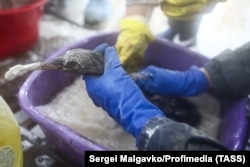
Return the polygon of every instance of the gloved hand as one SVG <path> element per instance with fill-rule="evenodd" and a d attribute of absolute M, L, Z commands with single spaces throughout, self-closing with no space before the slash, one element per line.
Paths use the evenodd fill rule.
<path fill-rule="evenodd" d="M 148 93 L 157 94 L 165 96 L 191 96 L 200 94 L 206 91 L 209 87 L 209 82 L 204 73 L 200 71 L 199 67 L 193 66 L 189 69 L 186 71 L 177 71 L 169 70 L 153 66 L 148 66 L 136 75 L 141 75 L 141 77 L 137 77 L 134 79 L 138 86 L 143 90 L 147 91 Z M 137 73 L 133 74 L 134 75 Z"/>
<path fill-rule="evenodd" d="M 162 1 L 161 2 L 161 9 L 165 15 L 169 17 L 170 19 L 182 21 L 187 21 L 192 19 L 197 15 L 201 13 L 207 12 L 211 11 L 211 7 L 212 8 L 216 5 L 218 1 L 225 1 L 223 0 L 164 0 Z"/>
<path fill-rule="evenodd" d="M 154 37 L 146 23 L 145 19 L 142 18 L 144 17 L 136 16 L 130 16 L 132 17 L 127 17 L 121 20 L 120 25 L 120 31 L 116 44 L 116 48 L 119 54 L 121 63 L 126 71 L 130 73 L 130 72 L 134 72 L 138 70 L 140 66 L 140 64 L 143 58 L 144 54 L 149 42 L 154 40 Z"/>
<path fill-rule="evenodd" d="M 123 69 L 119 61 L 118 55 L 114 47 L 110 47 L 106 44 L 97 47 L 94 51 L 100 52 L 104 55 L 105 65 L 104 75 L 98 77 L 94 76 L 88 77 L 82 77 L 85 81 L 88 94 L 96 105 L 103 108 L 106 112 L 122 126 L 127 132 L 131 134 L 137 139 L 143 126 L 151 119 L 157 117 L 164 117 L 163 111 L 161 111 L 148 101 L 146 99 L 141 91 L 135 83 L 131 79 Z"/>

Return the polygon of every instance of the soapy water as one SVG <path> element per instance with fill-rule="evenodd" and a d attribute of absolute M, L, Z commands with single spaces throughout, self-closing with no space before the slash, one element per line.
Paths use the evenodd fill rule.
<path fill-rule="evenodd" d="M 92 101 L 89 97 L 86 91 L 85 82 L 81 78 L 77 78 L 72 84 L 66 87 L 61 91 L 57 95 L 52 101 L 44 105 L 38 106 L 37 109 L 47 115 L 55 121 L 61 124 L 68 126 L 76 132 L 85 137 L 105 147 L 110 150 L 136 150 L 135 143 L 135 138 L 131 135 L 124 131 L 124 129 L 113 120 L 104 110 L 100 108 L 95 106 Z M 196 128 L 204 132 L 210 136 L 216 138 L 218 134 L 219 125 L 220 121 L 219 115 L 220 111 L 220 105 L 218 101 L 211 96 L 207 94 L 202 94 L 204 95 L 193 97 L 187 99 L 195 104 L 197 108 L 201 113 L 202 117 L 202 121 Z"/>
<path fill-rule="evenodd" d="M 80 78 L 78 78 L 70 85 L 60 92 L 58 94 L 50 103 L 37 107 L 38 110 L 43 112 L 57 122 L 66 125 L 85 137 L 109 149 L 114 150 L 136 150 L 135 143 L 135 138 L 131 135 L 124 131 L 122 127 L 115 122 L 107 113 L 100 108 L 95 106 L 92 101 L 87 94 L 85 86 L 85 82 Z"/>

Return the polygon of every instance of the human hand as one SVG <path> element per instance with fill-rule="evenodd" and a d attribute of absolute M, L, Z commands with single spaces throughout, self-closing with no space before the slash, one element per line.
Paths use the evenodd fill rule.
<path fill-rule="evenodd" d="M 200 94 L 204 92 L 208 89 L 209 85 L 209 82 L 205 75 L 198 67 L 194 66 L 193 66 L 189 69 L 185 71 L 179 71 L 169 70 L 153 66 L 148 66 L 140 72 L 132 74 L 132 76 L 135 75 L 139 75 L 139 77 L 134 77 L 134 80 L 141 89 L 149 93 L 162 95 L 165 96 L 190 96 Z"/>
<path fill-rule="evenodd" d="M 146 100 L 146 99 L 141 91 L 131 78 L 127 74 L 122 67 L 119 61 L 118 54 L 114 47 L 110 47 L 106 44 L 97 47 L 94 51 L 98 52 L 104 55 L 105 67 L 104 74 L 98 77 L 94 76 L 82 77 L 85 81 L 88 94 L 96 105 L 103 108 L 106 112 L 124 128 L 127 132 L 131 134 L 137 139 L 143 126 L 152 118 L 164 116 L 164 114 L 155 106 Z"/>
<path fill-rule="evenodd" d="M 126 71 L 130 73 L 130 72 L 134 72 L 138 70 L 142 61 L 143 58 L 149 42 L 154 40 L 154 37 L 151 32 L 145 21 L 140 17 L 134 17 L 130 16 L 132 17 L 127 17 L 121 20 L 120 25 L 120 32 L 116 43 L 116 47 L 119 54 L 121 63 Z"/>

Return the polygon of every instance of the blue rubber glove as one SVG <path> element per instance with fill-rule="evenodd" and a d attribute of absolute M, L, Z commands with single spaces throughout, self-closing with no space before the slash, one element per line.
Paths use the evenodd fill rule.
<path fill-rule="evenodd" d="M 153 118 L 158 117 L 164 117 L 164 114 L 157 107 L 152 104 L 146 99 L 141 91 L 134 81 L 129 77 L 120 64 L 117 52 L 114 47 L 109 47 L 105 44 L 101 44 L 97 48 L 93 50 L 102 53 L 105 57 L 105 70 L 103 75 L 98 77 L 94 76 L 82 77 L 85 81 L 88 94 L 96 105 L 103 108 L 110 116 L 114 119 L 129 133 L 133 135 L 138 142 L 138 137 L 143 127 L 147 122 Z"/>
<path fill-rule="evenodd" d="M 177 71 L 169 70 L 153 66 L 148 66 L 140 72 L 138 74 L 142 76 L 135 79 L 135 81 L 140 88 L 145 91 L 149 93 L 162 95 L 165 96 L 191 96 L 200 94 L 205 92 L 209 87 L 209 82 L 204 73 L 200 71 L 199 67 L 193 66 L 189 69 L 186 71 Z"/>

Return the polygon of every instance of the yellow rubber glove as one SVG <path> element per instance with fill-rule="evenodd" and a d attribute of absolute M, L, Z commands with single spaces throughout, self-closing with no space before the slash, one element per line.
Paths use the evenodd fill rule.
<path fill-rule="evenodd" d="M 126 71 L 129 73 L 137 71 L 139 68 L 143 58 L 149 42 L 154 40 L 154 37 L 146 23 L 143 19 L 143 17 L 137 16 L 133 16 L 131 17 L 127 17 L 122 19 L 120 23 L 120 31 L 116 44 L 116 48 L 119 54 L 121 63 Z"/>
<path fill-rule="evenodd" d="M 217 2 L 222 1 L 226 1 L 224 0 L 162 0 L 161 3 L 161 9 L 165 15 L 169 17 L 170 19 L 182 21 L 187 21 L 192 19 L 199 14 L 204 13 L 210 12 L 212 7 L 213 8 Z"/>
<path fill-rule="evenodd" d="M 22 150 L 21 139 L 20 130 L 17 122 L 11 110 L 2 97 L 0 95 L 0 166 L 2 165 L 8 167 L 22 167 L 23 165 L 23 155 Z"/>

